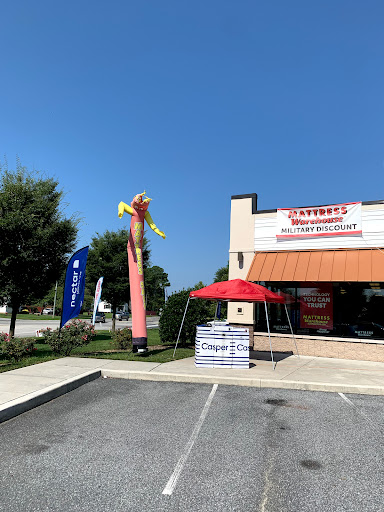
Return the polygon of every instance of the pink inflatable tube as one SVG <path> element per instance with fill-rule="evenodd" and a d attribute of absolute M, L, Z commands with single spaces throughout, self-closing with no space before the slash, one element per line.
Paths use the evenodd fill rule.
<path fill-rule="evenodd" d="M 144 282 L 144 275 L 142 249 L 144 230 L 144 218 L 150 227 L 160 236 L 165 238 L 165 234 L 157 228 L 147 210 L 151 199 L 147 198 L 143 200 L 144 193 L 135 196 L 130 206 L 122 202 L 118 205 L 118 214 L 121 219 L 125 211 L 132 216 L 130 226 L 130 233 L 127 247 L 130 285 L 131 308 L 132 322 L 132 332 L 133 352 L 142 352 L 147 350 L 146 308 Z"/>

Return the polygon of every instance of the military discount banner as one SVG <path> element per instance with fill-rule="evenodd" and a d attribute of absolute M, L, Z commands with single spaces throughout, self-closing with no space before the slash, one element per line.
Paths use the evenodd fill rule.
<path fill-rule="evenodd" d="M 292 208 L 277 209 L 277 229 L 276 238 L 280 240 L 296 238 L 302 238 L 340 236 L 362 235 L 361 206 L 361 202 L 322 206 L 318 207 Z"/>

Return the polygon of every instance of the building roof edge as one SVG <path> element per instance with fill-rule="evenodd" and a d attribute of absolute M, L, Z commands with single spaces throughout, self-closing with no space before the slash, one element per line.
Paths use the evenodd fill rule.
<path fill-rule="evenodd" d="M 249 194 L 235 195 L 231 196 L 231 200 L 240 199 L 252 198 L 252 214 L 258 213 L 257 208 L 257 195 L 256 193 L 253 193 Z"/>
<path fill-rule="evenodd" d="M 375 201 L 362 201 L 362 205 L 384 204 L 384 200 L 377 200 Z M 294 208 L 298 209 L 303 208 L 301 209 L 308 208 L 318 208 L 322 206 L 328 206 L 327 204 L 324 204 L 320 205 L 310 205 L 294 207 Z M 258 210 L 255 212 L 256 214 L 267 213 L 273 213 L 277 212 L 277 209 L 270 209 L 266 210 Z M 246 196 L 249 197 L 251 196 Z"/>

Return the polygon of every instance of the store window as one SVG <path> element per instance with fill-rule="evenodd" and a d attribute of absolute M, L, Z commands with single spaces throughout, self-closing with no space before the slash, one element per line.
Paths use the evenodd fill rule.
<path fill-rule="evenodd" d="M 268 318 L 271 332 L 289 334 L 291 333 L 290 322 L 295 333 L 297 321 L 298 311 L 297 290 L 295 284 L 285 283 L 273 283 L 273 284 L 261 282 L 257 284 L 260 284 L 280 295 L 285 299 L 285 304 L 267 304 Z M 255 331 L 259 331 L 266 332 L 268 328 L 265 312 L 265 305 L 262 303 L 257 303 L 255 309 Z"/>
<path fill-rule="evenodd" d="M 384 283 L 340 283 L 337 305 L 338 318 L 337 331 L 341 336 L 350 337 L 356 337 L 362 339 L 376 338 L 377 339 L 384 339 Z"/>
<path fill-rule="evenodd" d="M 367 339 L 384 339 L 384 283 L 259 283 L 285 298 L 285 305 L 267 304 L 269 324 L 271 332 L 289 334 L 291 331 L 289 321 L 295 334 L 305 335 L 328 336 Z M 255 331 L 267 332 L 267 323 L 264 304 L 257 304 L 255 312 Z"/>

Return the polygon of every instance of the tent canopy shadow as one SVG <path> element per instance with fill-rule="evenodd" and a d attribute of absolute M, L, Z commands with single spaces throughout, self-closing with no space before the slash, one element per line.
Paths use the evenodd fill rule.
<path fill-rule="evenodd" d="M 271 361 L 271 353 L 268 351 L 258 351 L 250 350 L 249 355 L 250 359 L 255 360 Z M 282 352 L 278 352 L 274 351 L 273 353 L 274 359 L 277 362 L 281 361 L 285 359 L 294 355 L 293 351 Z"/>

